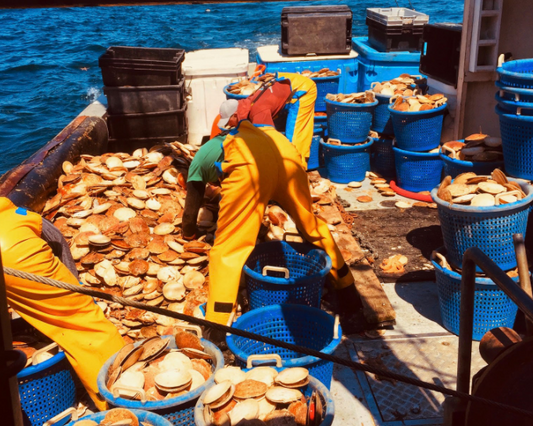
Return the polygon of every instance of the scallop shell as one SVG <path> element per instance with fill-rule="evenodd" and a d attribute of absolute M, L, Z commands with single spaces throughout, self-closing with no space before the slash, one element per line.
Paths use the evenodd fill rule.
<path fill-rule="evenodd" d="M 479 194 L 474 197 L 471 201 L 471 205 L 474 206 L 482 207 L 493 206 L 495 205 L 495 201 L 494 196 L 488 193 L 483 193 L 485 194 Z"/>
<path fill-rule="evenodd" d="M 277 375 L 274 382 L 283 386 L 291 387 L 298 386 L 303 386 L 308 383 L 309 373 L 307 369 L 300 367 L 293 368 L 288 368 L 282 371 Z"/>
<path fill-rule="evenodd" d="M 271 402 L 278 404 L 287 404 L 301 399 L 302 394 L 299 390 L 295 389 L 288 388 L 280 386 L 275 386 L 267 390 L 265 397 Z"/>
<path fill-rule="evenodd" d="M 163 288 L 163 295 L 167 300 L 174 301 L 180 301 L 184 299 L 186 294 L 186 289 L 180 281 L 170 281 L 165 284 Z"/>
<path fill-rule="evenodd" d="M 250 379 L 247 379 L 235 385 L 234 398 L 241 399 L 254 398 L 258 398 L 264 396 L 267 391 L 267 385 L 262 382 Z"/>
<path fill-rule="evenodd" d="M 154 379 L 155 384 L 158 389 L 168 392 L 175 392 L 182 389 L 186 388 L 191 383 L 193 379 L 191 373 L 187 370 L 167 370 L 155 376 Z"/>
<path fill-rule="evenodd" d="M 231 421 L 232 425 L 236 425 L 243 420 L 253 420 L 258 418 L 260 411 L 260 407 L 258 402 L 252 399 L 249 400 L 241 401 L 233 408 L 229 414 Z M 247 424 L 244 421 L 243 424 Z"/>
<path fill-rule="evenodd" d="M 123 222 L 135 217 L 136 215 L 135 211 L 129 208 L 124 207 L 116 210 L 112 215 L 120 221 Z"/>
<path fill-rule="evenodd" d="M 487 182 L 480 182 L 478 185 L 479 190 L 485 193 L 493 194 L 498 194 L 506 191 L 506 189 L 504 186 L 497 183 Z"/>
<path fill-rule="evenodd" d="M 215 385 L 208 390 L 204 398 L 204 404 L 209 406 L 214 409 L 222 406 L 228 402 L 232 398 L 234 393 L 235 387 L 230 381 L 224 381 L 220 383 Z"/>
<path fill-rule="evenodd" d="M 222 383 L 228 381 L 236 385 L 242 381 L 246 380 L 247 376 L 245 372 L 243 372 L 239 367 L 227 366 L 215 372 L 214 379 L 216 383 Z"/>

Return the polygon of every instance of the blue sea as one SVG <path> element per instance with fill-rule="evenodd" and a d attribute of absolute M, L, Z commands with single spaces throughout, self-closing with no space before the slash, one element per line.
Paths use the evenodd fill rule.
<path fill-rule="evenodd" d="M 240 47 L 249 49 L 251 60 L 255 60 L 256 48 L 261 45 L 278 43 L 280 38 L 280 19 L 282 7 L 300 5 L 304 2 L 267 2 L 261 3 L 209 4 L 187 5 L 0 10 L 0 152 L 0 174 L 15 166 L 53 138 L 83 109 L 102 94 L 102 80 L 97 58 L 110 46 L 119 45 L 154 47 L 182 48 L 188 51 L 206 48 Z M 431 22 L 462 22 L 463 0 L 440 2 L 430 0 L 412 0 L 411 5 L 418 11 L 428 14 Z M 346 1 L 306 1 L 305 5 L 347 4 L 353 11 L 353 35 L 367 35 L 367 28 L 365 24 L 366 8 L 397 6 L 391 1 L 350 0 Z M 410 7 L 408 0 L 399 2 L 401 7 Z"/>

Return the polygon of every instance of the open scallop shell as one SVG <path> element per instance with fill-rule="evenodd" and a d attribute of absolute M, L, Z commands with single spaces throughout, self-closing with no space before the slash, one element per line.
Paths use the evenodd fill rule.
<path fill-rule="evenodd" d="M 221 383 L 225 381 L 229 381 L 235 385 L 247 379 L 246 373 L 242 371 L 239 367 L 230 366 L 226 366 L 215 373 L 214 379 L 216 383 Z"/>
<path fill-rule="evenodd" d="M 236 425 L 243 420 L 253 420 L 259 418 L 260 408 L 259 403 L 255 400 L 251 399 L 249 400 L 245 400 L 240 402 L 233 408 L 229 414 L 231 421 L 231 425 Z M 241 423 L 246 425 L 246 422 Z"/>
<path fill-rule="evenodd" d="M 497 183 L 487 182 L 480 182 L 478 185 L 479 190 L 485 193 L 491 194 L 495 195 L 506 191 L 506 189 L 504 186 Z"/>
<path fill-rule="evenodd" d="M 265 397 L 270 401 L 277 404 L 287 404 L 301 399 L 302 393 L 298 390 L 280 386 L 275 386 L 267 390 Z"/>
<path fill-rule="evenodd" d="M 208 390 L 204 398 L 204 404 L 208 406 L 213 409 L 221 407 L 231 400 L 233 396 L 235 388 L 235 385 L 228 381 L 224 381 L 215 385 Z"/>
<path fill-rule="evenodd" d="M 168 392 L 176 392 L 189 386 L 193 379 L 191 374 L 189 370 L 167 370 L 155 376 L 154 379 L 155 384 L 158 389 Z"/>
<path fill-rule="evenodd" d="M 303 386 L 307 384 L 309 380 L 309 372 L 307 369 L 300 367 L 293 368 L 288 368 L 282 371 L 276 376 L 275 381 L 278 384 L 288 387 L 299 387 Z"/>
<path fill-rule="evenodd" d="M 488 207 L 493 206 L 495 205 L 495 201 L 494 196 L 488 193 L 483 193 L 485 194 L 479 194 L 474 197 L 471 201 L 471 205 L 473 206 L 482 207 Z"/>

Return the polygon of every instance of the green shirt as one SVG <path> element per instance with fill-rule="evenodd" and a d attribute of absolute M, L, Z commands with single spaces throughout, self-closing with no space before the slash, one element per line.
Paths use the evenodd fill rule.
<path fill-rule="evenodd" d="M 224 158 L 224 152 L 222 146 L 225 136 L 218 136 L 203 144 L 196 154 L 189 168 L 188 178 L 187 181 L 190 182 L 197 181 L 205 183 L 214 183 L 219 181 L 219 167 Z"/>

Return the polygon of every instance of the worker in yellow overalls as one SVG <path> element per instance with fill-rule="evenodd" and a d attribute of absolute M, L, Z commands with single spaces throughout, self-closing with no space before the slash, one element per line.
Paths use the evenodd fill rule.
<path fill-rule="evenodd" d="M 221 125 L 236 126 L 226 137 L 218 136 L 203 145 L 197 153 L 189 169 L 186 200 L 182 226 L 185 239 L 197 237 L 196 217 L 203 198 L 203 192 L 207 183 L 221 179 L 221 200 L 214 245 L 210 253 L 209 275 L 210 277 L 206 319 L 222 324 L 226 324 L 232 311 L 235 307 L 242 270 L 248 257 L 254 248 L 266 208 L 270 200 L 278 202 L 290 215 L 305 240 L 325 250 L 332 260 L 330 275 L 343 307 L 348 310 L 355 308 L 355 299 L 359 299 L 354 284 L 354 279 L 340 252 L 325 222 L 313 214 L 312 203 L 307 175 L 301 163 L 300 156 L 295 146 L 272 126 L 257 126 L 246 120 L 236 123 L 236 112 L 228 119 L 223 119 Z"/>
<path fill-rule="evenodd" d="M 91 297 L 4 274 L 8 304 L 26 321 L 60 346 L 98 409 L 105 410 L 107 405 L 98 394 L 97 375 L 104 362 L 122 348 L 124 341 L 113 324 L 105 318 L 104 313 Z M 79 285 L 76 270 L 68 246 L 57 229 L 50 223 L 37 214 L 15 206 L 9 199 L 1 197 L 0 202 L 0 221 L 3 225 L 0 234 L 0 247 L 3 266 L 50 278 L 74 285 Z"/>

